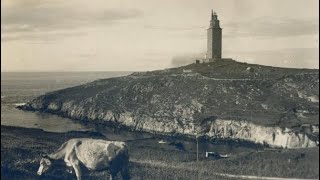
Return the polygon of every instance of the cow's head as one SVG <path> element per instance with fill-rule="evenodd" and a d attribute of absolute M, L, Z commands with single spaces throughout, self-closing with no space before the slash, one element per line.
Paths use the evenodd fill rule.
<path fill-rule="evenodd" d="M 49 156 L 45 154 L 41 154 L 41 158 L 42 157 L 40 161 L 40 166 L 37 172 L 37 173 L 39 176 L 48 171 L 52 165 L 52 161 L 49 157 Z"/>

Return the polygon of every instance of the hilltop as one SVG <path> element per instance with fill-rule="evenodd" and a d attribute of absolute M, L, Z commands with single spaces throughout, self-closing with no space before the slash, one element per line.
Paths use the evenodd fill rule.
<path fill-rule="evenodd" d="M 182 135 L 193 136 L 198 135 L 210 138 L 226 138 L 246 140 L 278 147 L 296 148 L 317 146 L 319 137 L 319 71 L 310 69 L 296 69 L 282 68 L 242 63 L 232 60 L 224 60 L 208 63 L 192 64 L 185 66 L 163 70 L 135 73 L 122 77 L 97 80 L 93 82 L 78 86 L 48 93 L 29 102 L 20 108 L 26 110 L 49 112 L 74 119 L 104 122 L 112 122 L 132 129 L 171 135 Z"/>

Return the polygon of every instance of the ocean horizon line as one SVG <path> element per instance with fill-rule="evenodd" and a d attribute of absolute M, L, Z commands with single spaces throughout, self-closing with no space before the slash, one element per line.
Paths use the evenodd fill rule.
<path fill-rule="evenodd" d="M 116 70 L 112 71 L 1 71 L 1 73 L 62 73 L 60 72 L 65 73 L 86 73 L 84 72 L 89 73 L 94 73 L 109 72 L 145 72 L 143 71 L 129 71 Z"/>

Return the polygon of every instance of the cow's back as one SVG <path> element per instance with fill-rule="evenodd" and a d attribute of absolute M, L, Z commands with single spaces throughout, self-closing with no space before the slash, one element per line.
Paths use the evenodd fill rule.
<path fill-rule="evenodd" d="M 114 164 L 114 160 L 119 159 L 117 158 L 118 154 L 127 154 L 127 150 L 124 143 L 122 142 L 109 141 L 93 139 L 81 139 L 77 145 L 75 149 L 77 158 L 81 161 L 84 166 L 91 170 L 103 170 L 109 168 L 110 165 Z"/>

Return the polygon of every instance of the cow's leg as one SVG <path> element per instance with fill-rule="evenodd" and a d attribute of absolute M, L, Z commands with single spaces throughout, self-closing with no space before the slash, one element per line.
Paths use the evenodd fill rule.
<path fill-rule="evenodd" d="M 67 164 L 65 165 L 71 167 L 72 166 L 70 161 L 71 160 L 67 159 L 67 155 L 64 160 L 64 162 Z"/>
<path fill-rule="evenodd" d="M 116 175 L 112 173 L 110 173 L 110 180 L 115 180 L 116 179 Z"/>
<path fill-rule="evenodd" d="M 72 159 L 74 155 L 73 152 L 74 154 L 74 149 L 66 149 L 65 156 L 64 157 L 64 161 L 66 164 L 66 165 L 71 167 L 72 166 L 71 163 L 71 157 Z"/>
<path fill-rule="evenodd" d="M 79 163 L 79 160 L 73 159 L 71 159 L 71 164 L 75 171 L 76 177 L 77 175 L 77 180 L 81 180 L 81 174 L 82 176 L 81 171 Z"/>
<path fill-rule="evenodd" d="M 121 172 L 122 180 L 129 180 L 130 179 L 128 166 L 124 166 L 123 168 L 122 166 Z"/>
<path fill-rule="evenodd" d="M 66 171 L 71 174 L 73 173 L 73 168 L 71 164 L 69 165 L 71 166 L 66 166 Z"/>
<path fill-rule="evenodd" d="M 66 170 L 68 173 L 72 173 L 72 168 L 73 168 L 70 160 L 72 157 L 72 152 L 69 150 L 68 152 L 67 150 L 64 158 L 64 161 L 67 167 L 66 166 Z"/>

